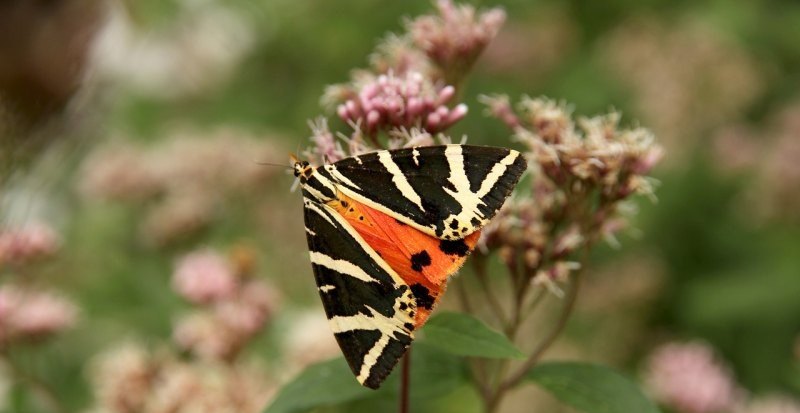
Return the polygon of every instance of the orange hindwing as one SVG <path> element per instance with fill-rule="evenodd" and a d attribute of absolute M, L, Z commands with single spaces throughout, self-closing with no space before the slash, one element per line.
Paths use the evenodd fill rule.
<path fill-rule="evenodd" d="M 385 214 L 340 193 L 337 200 L 328 204 L 339 213 L 409 286 L 417 299 L 417 311 L 412 315 L 417 329 L 424 324 L 438 300 L 444 292 L 448 277 L 459 269 L 475 246 L 481 233 L 477 230 L 462 240 L 449 241 L 441 240 L 424 233 Z"/>

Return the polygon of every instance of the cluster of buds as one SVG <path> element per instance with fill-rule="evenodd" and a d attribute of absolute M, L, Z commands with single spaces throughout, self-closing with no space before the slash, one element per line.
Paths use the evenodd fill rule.
<path fill-rule="evenodd" d="M 519 196 L 511 200 L 500 213 L 496 223 L 486 230 L 483 241 L 484 247 L 500 247 L 506 251 L 502 254 L 510 259 L 517 253 L 521 253 L 527 270 L 535 275 L 535 282 L 548 284 L 554 281 L 563 281 L 579 265 L 568 260 L 572 253 L 602 238 L 615 242 L 614 234 L 625 227 L 624 208 L 620 202 L 634 194 L 652 195 L 653 183 L 646 175 L 661 158 L 663 151 L 654 141 L 653 135 L 645 129 L 619 129 L 620 116 L 616 113 L 575 121 L 566 105 L 542 98 L 537 99 L 523 98 L 516 112 L 506 96 L 484 97 L 490 114 L 504 122 L 513 131 L 515 138 L 527 147 L 526 156 L 530 163 L 532 185 L 527 196 Z"/>
<path fill-rule="evenodd" d="M 274 392 L 272 384 L 256 366 L 242 364 L 228 365 L 213 363 L 188 362 L 162 351 L 151 352 L 137 344 L 126 343 L 97 356 L 91 363 L 89 374 L 95 394 L 95 405 L 88 411 L 99 413 L 231 412 L 254 413 L 261 411 Z"/>
<path fill-rule="evenodd" d="M 443 73 L 446 80 L 456 81 L 467 72 L 484 49 L 495 37 L 505 22 L 506 15 L 503 10 L 497 8 L 479 13 L 471 5 L 454 5 L 451 0 L 440 0 L 436 2 L 439 15 L 423 15 L 406 23 L 407 30 L 415 45 L 424 52 L 427 56 Z"/>
<path fill-rule="evenodd" d="M 359 81 L 360 87 L 352 92 L 345 102 L 337 106 L 337 113 L 342 120 L 352 124 L 359 125 L 366 134 L 373 135 L 382 130 L 419 127 L 431 133 L 435 133 L 445 130 L 464 117 L 468 111 L 466 105 L 460 103 L 451 109 L 446 105 L 455 96 L 455 89 L 452 85 L 438 88 L 420 72 L 413 71 L 396 75 L 391 71 L 386 74 L 374 75 L 364 73 Z"/>
<path fill-rule="evenodd" d="M 247 343 L 263 330 L 273 313 L 277 299 L 274 289 L 264 282 L 253 277 L 254 258 L 249 249 L 243 247 L 234 251 L 230 260 L 211 250 L 202 250 L 188 254 L 177 263 L 173 277 L 173 288 L 184 298 L 197 306 L 196 310 L 180 319 L 174 331 L 174 338 L 178 346 L 193 353 L 201 358 L 228 361 L 233 360 Z"/>
<path fill-rule="evenodd" d="M 73 326 L 77 319 L 78 313 L 77 307 L 67 299 L 53 293 L 22 288 L 9 285 L 0 286 L 0 349 L 14 343 L 42 339 L 63 331 Z"/>

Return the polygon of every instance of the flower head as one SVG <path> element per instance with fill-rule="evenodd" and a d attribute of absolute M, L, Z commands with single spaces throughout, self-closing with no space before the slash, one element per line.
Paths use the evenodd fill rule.
<path fill-rule="evenodd" d="M 465 116 L 467 112 L 466 105 L 460 104 L 451 109 L 446 104 L 455 96 L 455 88 L 451 86 L 438 87 L 433 84 L 430 79 L 419 72 L 411 71 L 406 73 L 396 74 L 392 72 L 378 75 L 363 73 L 356 81 L 350 96 L 337 107 L 337 114 L 345 121 L 360 127 L 365 133 L 373 135 L 379 131 L 397 128 L 406 128 L 419 127 L 431 133 L 443 131 Z"/>
<path fill-rule="evenodd" d="M 502 9 L 496 8 L 484 12 L 476 13 L 475 8 L 469 5 L 455 5 L 451 0 L 438 0 L 436 4 L 439 15 L 425 15 L 406 22 L 407 30 L 415 45 L 423 51 L 445 74 L 445 79 L 454 80 L 463 75 L 471 66 L 490 41 L 496 36 L 505 21 L 506 15 Z"/>
<path fill-rule="evenodd" d="M 718 413 L 725 412 L 732 408 L 737 400 L 739 391 L 730 370 L 716 359 L 711 348 L 701 343 L 669 343 L 656 349 L 648 359 L 645 381 L 656 400 L 679 411 L 689 413 Z"/>
<path fill-rule="evenodd" d="M 173 287 L 181 296 L 194 303 L 207 303 L 224 299 L 232 296 L 237 288 L 237 282 L 236 277 L 225 257 L 211 250 L 201 250 L 187 255 L 180 259 L 176 265 L 173 275 Z"/>
<path fill-rule="evenodd" d="M 78 319 L 78 309 L 73 303 L 62 297 L 53 293 L 18 288 L 13 286 L 5 285 L 0 288 L 0 346 L 8 342 L 20 340 L 28 340 L 46 337 L 72 327 Z"/>
<path fill-rule="evenodd" d="M 51 255 L 60 247 L 60 238 L 52 228 L 44 223 L 29 223 L 17 228 L 10 228 L 0 229 L 0 265 L 5 263 L 14 264 L 21 264 L 39 258 Z"/>

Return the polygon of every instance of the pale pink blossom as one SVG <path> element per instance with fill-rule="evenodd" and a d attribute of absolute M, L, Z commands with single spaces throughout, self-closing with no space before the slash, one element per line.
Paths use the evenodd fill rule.
<path fill-rule="evenodd" d="M 97 403 L 105 407 L 109 412 L 118 413 L 133 413 L 142 412 L 147 398 L 147 393 L 152 381 L 156 379 L 156 364 L 144 348 L 136 344 L 127 343 L 101 354 L 91 361 L 90 373 L 94 386 L 95 395 Z"/>
<path fill-rule="evenodd" d="M 180 259 L 176 264 L 172 282 L 173 287 L 181 296 L 194 303 L 202 304 L 222 300 L 233 295 L 237 287 L 236 276 L 226 258 L 212 250 L 201 250 L 189 254 Z"/>
<path fill-rule="evenodd" d="M 649 358 L 646 369 L 645 383 L 656 400 L 680 412 L 689 413 L 717 413 L 729 411 L 736 403 L 740 393 L 730 370 L 716 358 L 713 351 L 708 345 L 696 342 L 690 343 L 668 343 L 656 349 Z"/>
<path fill-rule="evenodd" d="M 231 364 L 219 363 L 215 360 L 193 360 L 186 362 L 165 351 L 150 352 L 136 344 L 125 344 L 96 357 L 91 363 L 90 378 L 95 394 L 95 403 L 89 411 L 94 412 L 115 413 L 254 413 L 262 411 L 276 390 L 273 383 L 264 376 L 265 367 L 238 362 Z"/>
<path fill-rule="evenodd" d="M 214 313 L 217 319 L 237 334 L 242 335 L 248 338 L 261 331 L 264 326 L 271 316 L 277 304 L 277 296 L 273 288 L 261 280 L 252 280 L 243 285 L 236 297 L 219 303 L 214 309 Z"/>
<path fill-rule="evenodd" d="M 53 293 L 47 292 L 23 289 L 7 285 L 0 287 L 0 343 L 5 341 L 33 339 L 47 336 L 60 332 L 73 326 L 77 320 L 78 310 L 76 306 L 67 299 Z"/>
<path fill-rule="evenodd" d="M 83 195 L 96 199 L 135 202 L 149 198 L 161 191 L 161 181 L 148 158 L 146 150 L 127 143 L 114 142 L 99 148 L 92 152 L 82 164 L 80 174 L 79 189 Z"/>
<path fill-rule="evenodd" d="M 61 240 L 57 233 L 49 226 L 43 223 L 37 222 L 32 222 L 17 228 L 10 228 L 0 229 L 0 266 L 4 263 L 19 264 L 35 259 L 51 255 L 57 251 L 60 246 Z"/>
<path fill-rule="evenodd" d="M 204 312 L 199 312 L 186 315 L 178 321 L 173 331 L 173 340 L 180 348 L 187 350 L 204 359 L 225 360 L 230 360 L 238 353 L 244 343 L 239 334 L 231 329 L 212 314 Z"/>

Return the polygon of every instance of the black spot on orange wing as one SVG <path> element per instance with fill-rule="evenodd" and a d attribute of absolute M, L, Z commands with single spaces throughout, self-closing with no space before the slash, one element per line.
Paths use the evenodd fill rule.
<path fill-rule="evenodd" d="M 441 240 L 439 246 L 440 250 L 446 254 L 451 255 L 456 255 L 462 257 L 468 255 L 470 251 L 470 249 L 463 239 L 459 240 Z"/>
<path fill-rule="evenodd" d="M 427 287 L 423 286 L 422 284 L 416 283 L 411 286 L 411 291 L 416 299 L 417 305 L 426 309 L 431 310 L 435 302 L 435 298 L 431 294 Z"/>
<path fill-rule="evenodd" d="M 416 253 L 411 256 L 411 267 L 414 271 L 421 272 L 424 267 L 431 265 L 432 261 L 430 256 L 428 252 L 423 250 L 417 253 Z"/>

